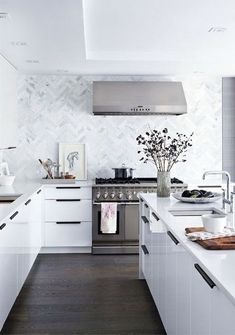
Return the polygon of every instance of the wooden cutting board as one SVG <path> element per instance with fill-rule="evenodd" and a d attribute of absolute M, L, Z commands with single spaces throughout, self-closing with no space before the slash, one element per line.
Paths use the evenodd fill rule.
<path fill-rule="evenodd" d="M 230 236 L 232 237 L 225 237 L 208 240 L 200 241 L 194 241 L 203 247 L 204 248 L 210 250 L 235 250 L 235 236 Z M 204 231 L 206 230 L 204 228 L 192 227 L 190 228 L 186 228 L 185 231 L 186 233 L 190 233 Z"/>

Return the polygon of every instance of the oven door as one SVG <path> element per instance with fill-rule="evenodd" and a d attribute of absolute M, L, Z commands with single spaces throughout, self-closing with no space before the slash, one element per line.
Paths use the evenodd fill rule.
<path fill-rule="evenodd" d="M 121 203 L 117 203 L 117 229 L 116 233 L 112 234 L 102 233 L 101 228 L 101 204 L 99 203 L 93 203 L 93 210 L 92 217 L 93 215 L 92 228 L 92 238 L 93 242 L 96 241 L 102 241 L 106 242 L 110 241 L 120 241 L 125 239 L 125 205 Z"/>

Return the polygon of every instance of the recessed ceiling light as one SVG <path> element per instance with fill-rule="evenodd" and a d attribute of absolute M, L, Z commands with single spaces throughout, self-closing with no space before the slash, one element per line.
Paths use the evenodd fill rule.
<path fill-rule="evenodd" d="M 26 42 L 18 41 L 11 41 L 11 45 L 14 46 L 27 46 L 27 43 Z"/>
<path fill-rule="evenodd" d="M 10 17 L 9 14 L 7 12 L 0 12 L 0 20 L 10 19 L 8 18 Z"/>
<path fill-rule="evenodd" d="M 207 31 L 210 33 L 222 33 L 226 31 L 228 29 L 224 27 L 212 27 Z"/>
<path fill-rule="evenodd" d="M 39 60 L 26 60 L 27 63 L 35 64 L 39 63 Z"/>

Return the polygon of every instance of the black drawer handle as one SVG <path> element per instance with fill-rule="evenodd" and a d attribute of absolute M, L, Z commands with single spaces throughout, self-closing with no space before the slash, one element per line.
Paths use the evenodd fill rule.
<path fill-rule="evenodd" d="M 147 208 L 149 208 L 149 206 L 147 204 L 143 205 Z"/>
<path fill-rule="evenodd" d="M 216 285 L 211 279 L 198 264 L 194 264 L 194 265 L 196 269 L 200 274 L 202 277 L 207 283 L 210 287 L 212 290 Z"/>
<path fill-rule="evenodd" d="M 140 199 L 141 202 L 143 202 L 143 199 Z"/>
<path fill-rule="evenodd" d="M 141 247 L 145 255 L 149 254 L 149 252 L 146 246 L 145 245 L 141 245 Z"/>
<path fill-rule="evenodd" d="M 57 202 L 76 202 L 81 201 L 81 199 L 56 199 Z"/>
<path fill-rule="evenodd" d="M 55 223 L 58 224 L 81 224 L 81 221 L 71 221 L 69 222 L 59 221 Z"/>
<path fill-rule="evenodd" d="M 37 194 L 41 193 L 41 189 L 37 191 Z"/>
<path fill-rule="evenodd" d="M 79 189 L 82 187 L 56 187 L 56 189 Z"/>
<path fill-rule="evenodd" d="M 176 245 L 180 243 L 179 242 L 175 237 L 170 231 L 167 231 L 168 236 L 169 236 Z"/>
<path fill-rule="evenodd" d="M 26 207 L 31 201 L 31 199 L 28 199 L 25 203 Z"/>
<path fill-rule="evenodd" d="M 141 218 L 144 222 L 145 224 L 150 222 L 149 221 L 146 217 L 147 216 L 141 216 Z"/>
<path fill-rule="evenodd" d="M 10 220 L 14 219 L 18 214 L 20 212 L 16 211 L 11 217 L 10 215 Z"/>
<path fill-rule="evenodd" d="M 160 220 L 157 215 L 153 212 L 152 211 L 152 215 L 158 222 Z"/>
<path fill-rule="evenodd" d="M 4 228 L 6 225 L 4 222 L 1 226 L 0 224 L 0 230 L 4 229 Z"/>

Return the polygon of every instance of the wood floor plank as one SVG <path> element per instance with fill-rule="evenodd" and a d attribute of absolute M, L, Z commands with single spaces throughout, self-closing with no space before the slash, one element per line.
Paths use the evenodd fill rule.
<path fill-rule="evenodd" d="M 158 313 L 145 282 L 138 280 L 138 257 L 134 255 L 104 255 L 68 254 L 41 254 L 37 259 L 8 317 L 0 335 L 28 335 L 53 335 L 57 334 L 71 335 L 75 334 L 82 335 L 160 335 L 166 334 Z"/>

